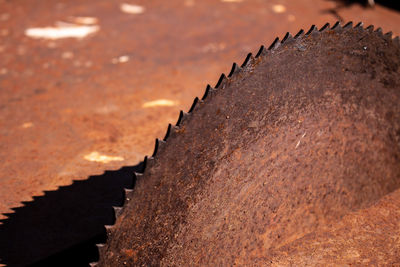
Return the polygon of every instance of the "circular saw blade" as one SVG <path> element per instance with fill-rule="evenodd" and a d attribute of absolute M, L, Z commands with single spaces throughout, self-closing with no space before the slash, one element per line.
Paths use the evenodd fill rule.
<path fill-rule="evenodd" d="M 332 28 L 327 25 L 320 30 L 313 27 L 305 34 L 301 31 L 294 38 L 288 33 L 282 41 L 277 40 L 267 49 L 261 48 L 256 57 L 249 56 L 241 66 L 234 65 L 228 77 L 222 75 L 215 88 L 208 87 L 202 100 L 196 99 L 189 113 L 181 112 L 177 125 L 170 126 L 165 140 L 157 142 L 155 154 L 147 160 L 145 173 L 138 177 L 134 190 L 126 192 L 126 201 L 113 226 L 107 227 L 109 241 L 100 247 L 100 266 L 181 266 L 271 265 L 283 257 L 293 244 L 302 247 L 301 239 L 311 235 L 330 231 L 348 215 L 360 210 L 367 209 L 386 196 L 400 187 L 400 41 L 370 27 L 335 24 Z M 345 244 L 332 241 L 326 251 L 322 249 L 318 254 L 307 253 L 307 245 L 297 261 L 301 265 L 302 259 L 323 264 L 325 254 Z M 383 244 L 379 256 L 390 263 L 396 259 Z M 335 258 L 337 263 L 356 263 L 356 257 L 339 255 Z M 369 253 L 371 248 L 362 246 L 357 255 L 373 258 L 378 255 Z"/>

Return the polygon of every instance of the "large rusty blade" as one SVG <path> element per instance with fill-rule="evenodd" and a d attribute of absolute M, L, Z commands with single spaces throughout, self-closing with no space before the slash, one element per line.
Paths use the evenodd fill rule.
<path fill-rule="evenodd" d="M 125 204 L 113 227 L 108 227 L 109 236 L 106 244 L 101 246 L 99 264 L 103 266 L 147 266 L 151 265 L 180 266 L 204 265 L 213 266 L 285 264 L 326 263 L 356 263 L 362 255 L 366 261 L 378 258 L 385 263 L 395 263 L 398 258 L 392 252 L 400 249 L 399 242 L 376 243 L 379 247 L 341 242 L 335 239 L 341 223 L 350 226 L 352 216 L 381 216 L 376 212 L 385 200 L 395 204 L 384 206 L 398 213 L 400 194 L 394 193 L 400 186 L 400 46 L 397 40 L 359 24 L 353 28 L 351 24 L 343 26 L 337 24 L 332 27 L 326 25 L 319 31 L 313 26 L 306 34 L 286 35 L 283 42 L 276 42 L 267 50 L 262 48 L 255 58 L 250 55 L 240 69 L 236 67 L 229 77 L 222 76 L 215 89 L 208 88 L 205 100 L 197 100 L 189 113 L 181 113 L 177 126 L 171 127 L 165 144 L 158 145 L 156 155 L 148 160 L 144 175 L 139 178 L 133 192 L 129 193 Z M 385 223 L 394 230 L 399 216 L 379 220 L 375 230 L 380 238 L 388 238 Z M 363 234 L 357 228 L 347 238 L 357 237 L 362 240 Z M 323 246 L 319 247 L 308 237 L 315 235 Z M 326 251 L 333 255 L 324 262 L 324 256 Z M 352 253 L 341 255 L 338 248 Z M 284 257 L 293 252 L 291 262 Z"/>

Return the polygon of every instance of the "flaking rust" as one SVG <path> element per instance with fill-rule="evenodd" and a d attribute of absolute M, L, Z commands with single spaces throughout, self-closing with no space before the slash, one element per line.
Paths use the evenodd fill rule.
<path fill-rule="evenodd" d="M 162 143 L 157 142 L 155 154 L 147 160 L 144 174 L 139 177 L 113 227 L 107 227 L 108 242 L 100 247 L 99 266 L 227 266 L 238 265 L 261 266 L 284 265 L 365 264 L 395 265 L 399 263 L 400 244 L 394 240 L 400 235 L 400 121 L 400 45 L 398 40 L 371 27 L 363 28 L 362 24 L 349 25 L 325 25 L 319 30 L 314 26 L 305 34 L 301 31 L 293 37 L 289 34 L 281 41 L 276 40 L 267 50 L 263 46 L 254 58 L 251 54 L 241 66 L 234 64 L 228 77 L 222 75 L 215 89 L 208 86 L 203 99 L 196 99 L 189 113 L 181 112 L 176 126 L 170 126 Z"/>

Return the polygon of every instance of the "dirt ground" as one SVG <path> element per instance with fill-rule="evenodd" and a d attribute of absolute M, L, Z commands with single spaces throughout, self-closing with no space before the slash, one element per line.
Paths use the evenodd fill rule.
<path fill-rule="evenodd" d="M 46 191 L 69 185 L 75 180 L 86 180 L 89 176 L 137 164 L 147 155 L 151 155 L 154 145 L 154 139 L 163 137 L 169 123 L 175 123 L 180 109 L 188 110 L 194 98 L 202 95 L 207 84 L 215 85 L 221 73 L 228 73 L 233 62 L 241 63 L 249 52 L 256 53 L 261 44 L 268 46 L 276 36 L 283 38 L 286 32 L 296 33 L 301 29 L 307 30 L 313 23 L 319 27 L 328 22 L 333 24 L 339 19 L 370 24 L 383 28 L 384 32 L 391 31 L 396 35 L 400 35 L 400 12 L 378 5 L 371 9 L 356 4 L 337 9 L 338 3 L 333 1 L 289 0 L 179 0 L 91 1 L 87 0 L 69 1 L 30 0 L 12 1 L 0 0 L 0 179 L 0 220 L 7 217 L 1 214 L 13 212 L 11 208 L 17 207 Z M 64 38 L 59 34 L 71 34 L 76 37 Z"/>

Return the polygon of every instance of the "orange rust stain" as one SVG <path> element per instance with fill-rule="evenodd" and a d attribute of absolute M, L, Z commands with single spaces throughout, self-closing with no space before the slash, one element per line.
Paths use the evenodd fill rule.
<path fill-rule="evenodd" d="M 137 256 L 137 251 L 132 249 L 123 249 L 122 252 L 127 256 L 131 258 L 136 258 Z"/>
<path fill-rule="evenodd" d="M 185 133 L 185 127 L 183 126 L 175 131 L 178 133 Z"/>

